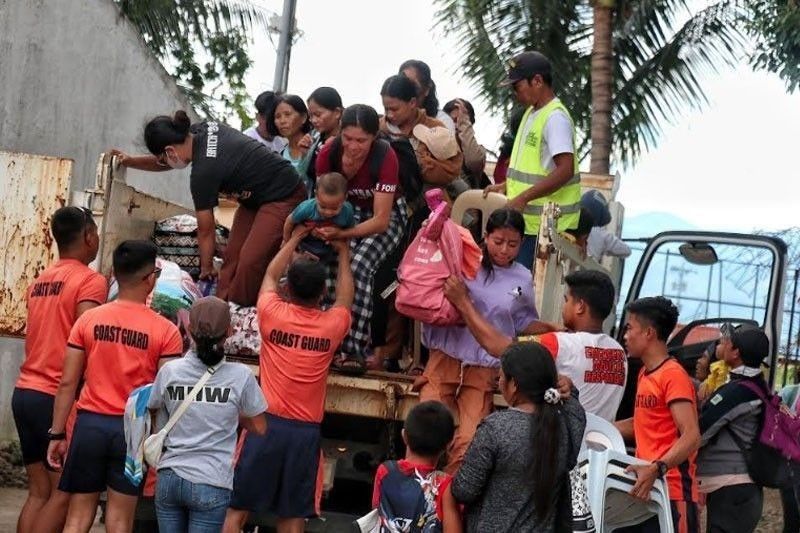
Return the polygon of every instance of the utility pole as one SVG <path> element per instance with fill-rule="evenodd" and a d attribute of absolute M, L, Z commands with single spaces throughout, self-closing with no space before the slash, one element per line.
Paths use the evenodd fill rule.
<path fill-rule="evenodd" d="M 680 266 L 670 266 L 670 271 L 677 273 L 677 280 L 673 281 L 671 285 L 673 290 L 677 291 L 676 298 L 675 296 L 677 306 L 680 311 L 680 301 L 683 294 L 687 289 L 687 285 L 684 279 L 687 274 L 693 274 L 695 273 L 694 269 L 687 268 Z"/>
<path fill-rule="evenodd" d="M 280 22 L 280 31 L 275 70 L 273 88 L 274 91 L 286 92 L 288 84 L 288 77 L 291 49 L 294 33 L 294 24 L 297 0 L 284 0 L 283 7 L 283 13 Z"/>

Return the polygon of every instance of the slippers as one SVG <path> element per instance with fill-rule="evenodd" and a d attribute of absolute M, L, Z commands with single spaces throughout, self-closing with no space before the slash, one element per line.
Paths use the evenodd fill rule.
<path fill-rule="evenodd" d="M 365 374 L 367 370 L 366 362 L 363 357 L 358 356 L 346 355 L 343 354 L 339 359 L 334 362 L 334 369 L 343 374 L 357 376 Z"/>

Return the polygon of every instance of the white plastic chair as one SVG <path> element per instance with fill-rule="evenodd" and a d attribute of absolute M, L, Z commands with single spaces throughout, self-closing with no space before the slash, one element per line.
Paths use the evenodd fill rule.
<path fill-rule="evenodd" d="M 481 235 L 485 232 L 487 221 L 492 212 L 507 205 L 508 201 L 506 197 L 498 193 L 489 193 L 487 198 L 483 198 L 483 191 L 474 189 L 461 193 L 454 201 L 451 211 L 451 219 L 460 225 L 467 210 L 474 209 L 481 211 L 481 223 L 482 221 Z"/>
<path fill-rule="evenodd" d="M 625 473 L 625 468 L 632 464 L 648 464 L 627 454 L 623 438 L 614 425 L 598 416 L 587 413 L 584 437 L 578 459 L 578 466 L 585 477 L 589 503 L 598 532 L 610 531 L 640 523 L 655 515 L 659 517 L 660 530 L 664 533 L 672 533 L 673 529 L 668 491 L 665 481 L 658 479 L 654 484 L 651 494 L 651 501 L 644 502 L 633 497 L 629 494 L 636 481 L 635 475 Z"/>
<path fill-rule="evenodd" d="M 587 467 L 587 486 L 590 504 L 595 522 L 599 527 L 599 531 L 613 531 L 620 528 L 638 524 L 654 516 L 658 516 L 660 532 L 665 533 L 673 533 L 673 528 L 668 490 L 665 481 L 657 478 L 651 490 L 651 499 L 647 503 L 628 494 L 637 481 L 635 475 L 626 473 L 625 469 L 630 465 L 648 463 L 612 449 L 598 450 L 588 448 L 579 462 Z"/>
<path fill-rule="evenodd" d="M 615 426 L 610 422 L 596 415 L 586 412 L 586 425 L 581 450 L 590 449 L 610 449 L 625 454 L 626 450 L 623 437 Z"/>

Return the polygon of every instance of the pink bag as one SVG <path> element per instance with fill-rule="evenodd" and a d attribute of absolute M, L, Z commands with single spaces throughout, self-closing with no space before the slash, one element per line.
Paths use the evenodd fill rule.
<path fill-rule="evenodd" d="M 444 283 L 451 274 L 461 277 L 462 251 L 462 239 L 456 223 L 449 219 L 450 207 L 441 200 L 441 190 L 436 189 L 426 192 L 426 198 L 433 211 L 426 224 L 418 233 L 408 248 L 397 270 L 399 284 L 396 295 L 395 306 L 399 313 L 426 324 L 441 326 L 457 325 L 463 323 L 460 314 L 446 298 L 443 291 Z"/>

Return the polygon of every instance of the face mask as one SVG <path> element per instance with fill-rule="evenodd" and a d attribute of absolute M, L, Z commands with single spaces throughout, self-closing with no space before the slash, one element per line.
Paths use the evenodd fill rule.
<path fill-rule="evenodd" d="M 179 158 L 172 159 L 169 153 L 167 153 L 166 162 L 172 169 L 182 169 L 187 167 L 188 163 Z"/>

